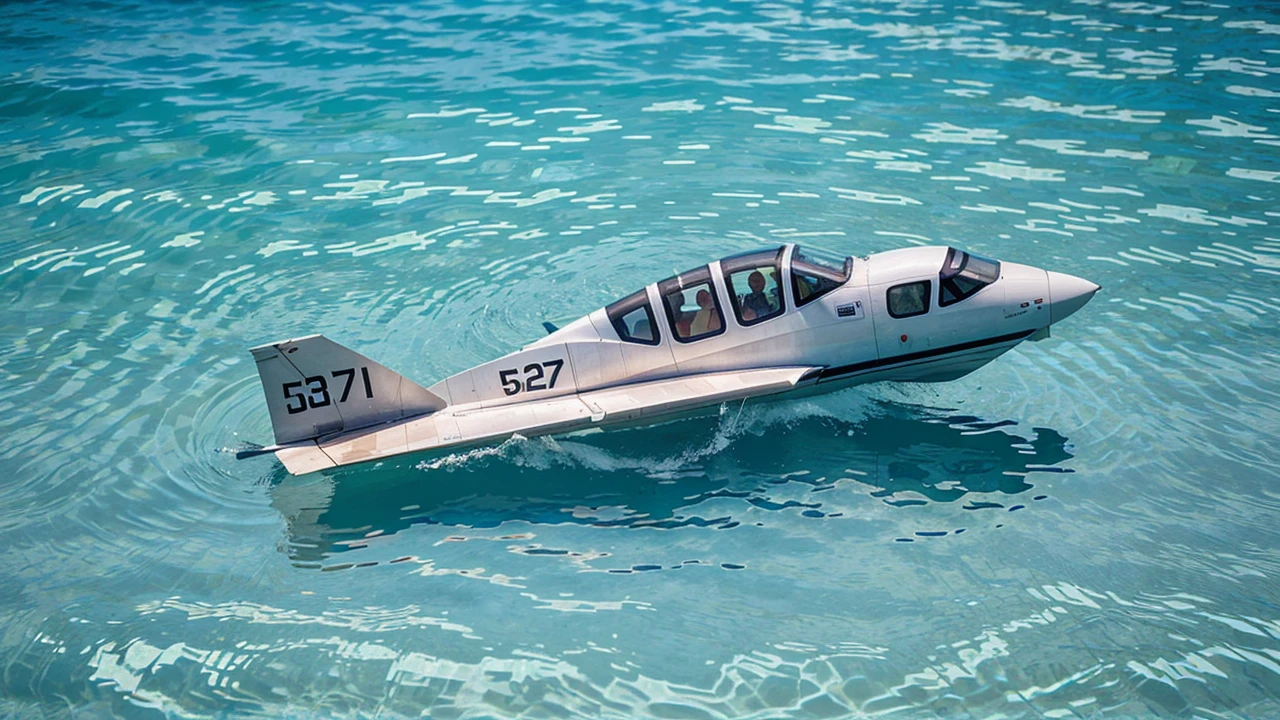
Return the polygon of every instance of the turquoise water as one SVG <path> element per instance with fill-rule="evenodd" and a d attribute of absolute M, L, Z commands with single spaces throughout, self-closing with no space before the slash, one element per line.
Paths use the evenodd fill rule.
<path fill-rule="evenodd" d="M 1280 441 L 1280 192 L 1280 8 L 1270 4 L 1183 2 L 771 2 L 516 4 L 139 3 L 6 3 L 0 10 L 0 546 L 0 715 L 22 717 L 1115 717 L 1280 717 Z M 966 379 L 936 386 L 871 386 L 795 402 L 725 408 L 719 417 L 565 440 L 515 440 L 493 449 L 292 478 L 271 457 L 236 462 L 232 452 L 271 434 L 248 346 L 320 331 L 426 384 L 538 338 L 541 321 L 580 315 L 652 281 L 727 253 L 794 240 L 858 254 L 915 244 L 947 244 L 1086 277 L 1105 290 L 1043 342 L 1023 346 Z"/>

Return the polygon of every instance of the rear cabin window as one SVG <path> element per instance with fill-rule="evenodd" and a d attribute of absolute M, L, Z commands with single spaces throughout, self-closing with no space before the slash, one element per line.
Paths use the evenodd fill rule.
<path fill-rule="evenodd" d="M 847 282 L 851 274 L 853 263 L 852 257 L 844 256 L 820 249 L 795 247 L 791 261 L 792 287 L 796 308 L 801 307 L 835 289 Z"/>
<path fill-rule="evenodd" d="M 887 303 L 889 315 L 895 318 L 904 318 L 926 314 L 929 310 L 931 290 L 931 281 L 926 280 L 894 286 L 887 290 Z"/>
<path fill-rule="evenodd" d="M 1000 275 L 1000 262 L 950 248 L 939 275 L 940 287 L 938 305 L 944 307 L 963 301 L 997 280 Z"/>
<path fill-rule="evenodd" d="M 646 291 L 643 289 L 606 307 L 606 312 L 619 337 L 625 341 L 657 346 L 660 338 Z"/>
<path fill-rule="evenodd" d="M 682 342 L 690 342 L 722 334 L 725 329 L 724 317 L 717 300 L 709 269 L 702 267 L 663 281 L 658 284 L 658 290 L 662 297 L 669 322 L 676 340 Z"/>
<path fill-rule="evenodd" d="M 752 252 L 724 259 L 721 264 L 732 305 L 739 323 L 744 326 L 753 325 L 781 315 L 785 309 L 780 282 L 783 247 L 776 250 Z"/>

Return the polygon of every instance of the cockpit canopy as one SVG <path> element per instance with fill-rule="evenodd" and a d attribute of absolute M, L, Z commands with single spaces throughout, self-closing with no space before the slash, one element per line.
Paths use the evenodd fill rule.
<path fill-rule="evenodd" d="M 1000 262 L 952 248 L 948 248 L 948 252 L 939 275 L 939 292 L 938 305 L 944 307 L 963 301 L 1000 278 Z"/>
<path fill-rule="evenodd" d="M 797 307 L 801 307 L 844 284 L 851 276 L 853 265 L 853 258 L 817 248 L 802 248 L 797 246 L 792 256 L 791 263 L 793 293 Z"/>
<path fill-rule="evenodd" d="M 621 340 L 649 345 L 659 345 L 659 337 L 653 312 L 645 289 L 642 289 L 606 307 L 606 311 L 613 327 Z"/>
<path fill-rule="evenodd" d="M 789 277 L 784 277 L 783 261 L 787 246 L 743 253 L 720 260 L 721 280 L 732 307 L 722 308 L 709 264 L 656 283 L 669 329 L 677 342 L 688 343 L 722 334 L 726 329 L 726 319 L 730 309 L 739 326 L 748 327 L 779 317 L 787 311 L 783 283 L 790 281 L 792 300 L 798 309 L 846 283 L 852 275 L 853 258 L 821 249 L 794 247 L 791 257 Z M 619 338 L 628 342 L 657 345 L 661 340 L 647 291 L 641 290 L 605 307 L 608 317 Z"/>

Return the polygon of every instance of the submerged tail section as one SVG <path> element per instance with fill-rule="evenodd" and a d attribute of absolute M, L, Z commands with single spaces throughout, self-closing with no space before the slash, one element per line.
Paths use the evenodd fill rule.
<path fill-rule="evenodd" d="M 448 405 L 443 399 L 391 370 L 320 335 L 315 335 L 251 348 L 264 390 L 277 444 L 291 443 L 438 411 Z"/>

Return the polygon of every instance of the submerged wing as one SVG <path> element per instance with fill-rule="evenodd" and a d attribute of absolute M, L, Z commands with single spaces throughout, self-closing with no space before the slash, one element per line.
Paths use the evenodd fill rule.
<path fill-rule="evenodd" d="M 702 374 L 640 383 L 496 407 L 456 406 L 397 425 L 323 437 L 313 442 L 276 451 L 278 457 L 290 473 L 297 474 L 404 453 L 500 441 L 515 434 L 531 436 L 569 432 L 597 425 L 655 420 L 706 405 L 783 392 L 816 382 L 820 367 L 785 367 Z"/>

